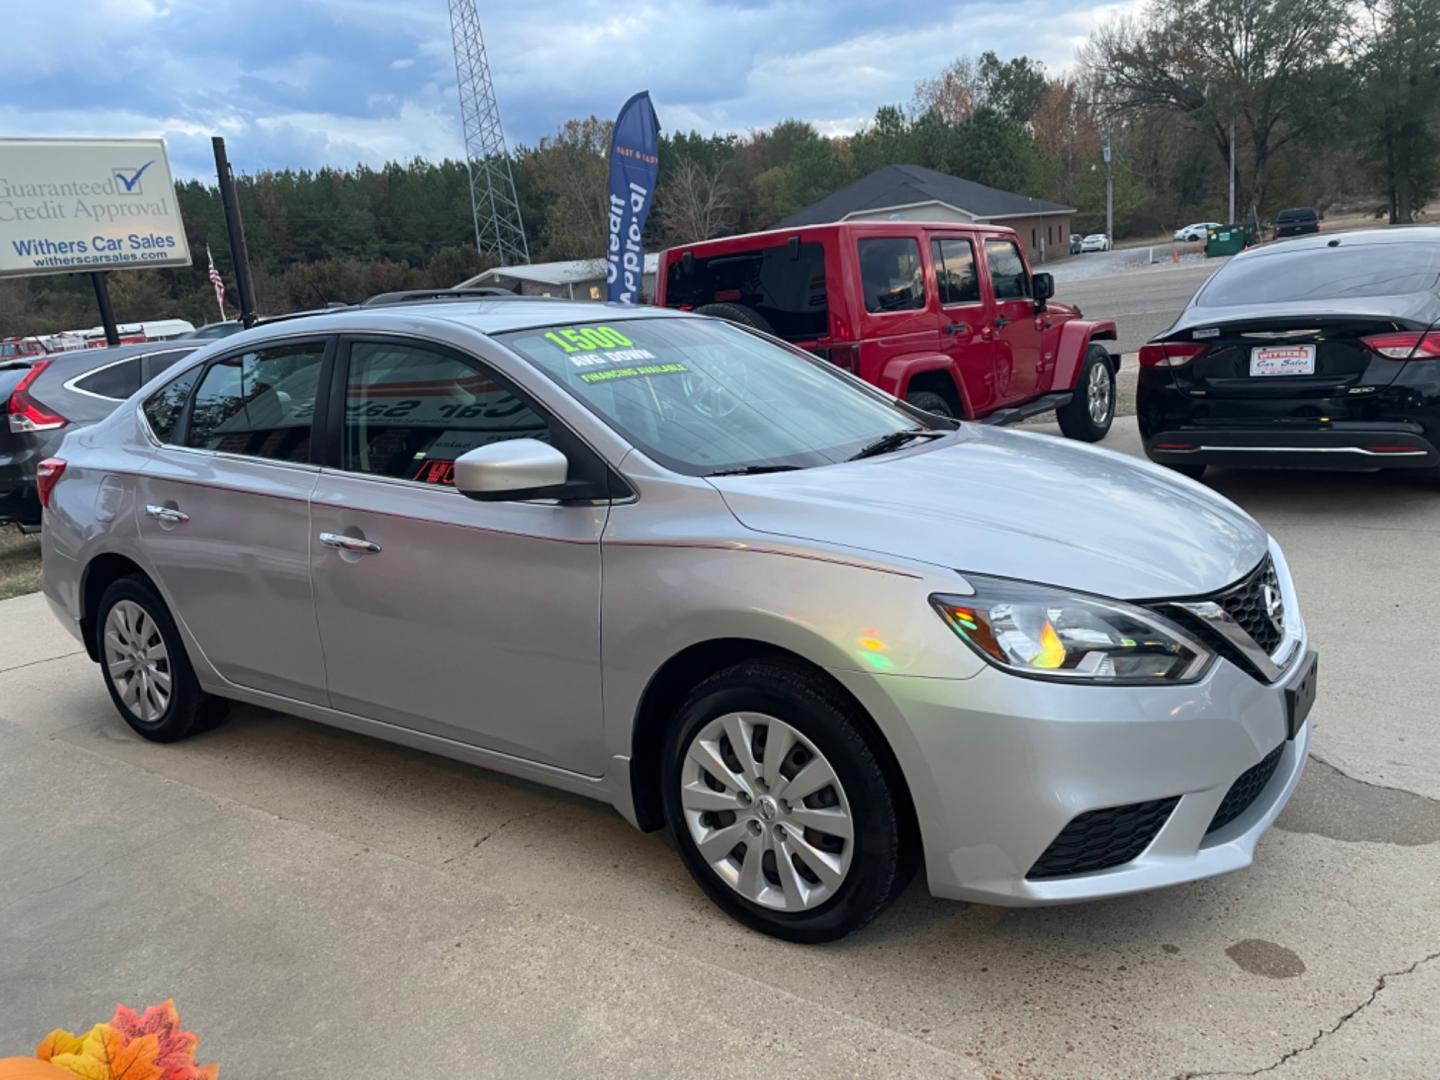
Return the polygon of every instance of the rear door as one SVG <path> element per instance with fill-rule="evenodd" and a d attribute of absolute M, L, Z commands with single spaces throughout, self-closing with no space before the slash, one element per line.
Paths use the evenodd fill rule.
<path fill-rule="evenodd" d="M 316 704 L 327 703 L 324 666 L 310 585 L 310 496 L 319 476 L 312 433 L 319 390 L 332 364 L 333 338 L 313 337 L 264 344 L 232 353 L 206 364 L 169 437 L 138 478 L 141 541 L 178 617 L 222 676 L 237 685 Z M 164 403 L 164 387 L 145 407 L 153 427 Z"/>
<path fill-rule="evenodd" d="M 940 316 L 938 306 L 931 305 L 919 240 L 914 234 L 892 236 L 859 236 L 856 251 L 861 295 L 860 330 L 863 372 L 866 378 L 893 394 L 900 390 L 895 373 L 888 369 L 891 362 L 911 355 L 940 352 Z"/>
<path fill-rule="evenodd" d="M 984 240 L 986 264 L 993 297 L 990 322 L 995 350 L 994 362 L 997 398 L 1000 405 L 1022 402 L 1035 396 L 1038 391 L 1044 329 L 1034 310 L 1033 291 L 1029 272 L 1017 243 L 1009 237 L 989 237 Z"/>
<path fill-rule="evenodd" d="M 973 238 L 965 235 L 932 234 L 930 241 L 940 307 L 945 319 L 941 332 L 941 348 L 952 360 L 974 414 L 982 415 L 996 407 L 995 346 L 988 333 L 989 315 L 982 293 L 977 254 Z"/>

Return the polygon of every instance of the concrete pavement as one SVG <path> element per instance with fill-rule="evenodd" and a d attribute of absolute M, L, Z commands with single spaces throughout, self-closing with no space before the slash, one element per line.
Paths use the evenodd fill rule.
<path fill-rule="evenodd" d="M 1432 1077 L 1440 1073 L 1440 899 L 1440 740 L 1434 732 L 1432 615 L 1440 606 L 1440 496 L 1399 477 L 1216 473 L 1214 485 L 1258 515 L 1286 547 L 1323 665 L 1311 762 L 1296 796 L 1245 872 L 1160 893 L 1067 908 L 1014 911 L 931 900 L 917 883 L 876 925 L 838 945 L 805 949 L 758 937 L 729 922 L 699 894 L 661 838 L 636 834 L 607 808 L 500 776 L 259 710 L 238 707 L 218 730 L 172 747 L 141 742 L 115 716 L 95 670 L 34 596 L 0 603 L 0 1055 L 25 1052 L 53 1026 L 84 1027 L 109 1015 L 117 1001 L 143 1006 L 173 995 L 202 1052 L 230 1077 L 565 1076 L 709 1076 L 1164 1077 L 1272 1073 L 1279 1077 Z M 1108 444 L 1136 453 L 1134 420 L 1119 420 Z"/>

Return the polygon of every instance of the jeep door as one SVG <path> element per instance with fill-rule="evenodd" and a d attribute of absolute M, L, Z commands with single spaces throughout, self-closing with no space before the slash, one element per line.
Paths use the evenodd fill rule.
<path fill-rule="evenodd" d="M 938 317 L 929 303 L 920 241 L 915 234 L 890 236 L 861 236 L 856 240 L 861 294 L 860 335 L 864 343 L 864 377 L 890 393 L 904 394 L 906 358 L 924 354 L 934 357 L 939 348 Z"/>
<path fill-rule="evenodd" d="M 983 415 L 996 407 L 995 348 L 989 329 L 990 315 L 983 298 L 974 242 L 970 236 L 933 234 L 930 241 L 940 307 L 944 317 L 941 328 L 940 349 L 952 359 L 953 370 L 962 386 L 973 415 Z"/>
<path fill-rule="evenodd" d="M 1031 277 L 1017 242 L 1009 236 L 991 236 L 984 239 L 985 259 L 992 295 L 990 322 L 993 332 L 996 390 L 999 404 L 1006 405 L 1027 401 L 1039 393 L 1039 374 L 1042 356 L 1043 332 L 1042 322 L 1035 313 Z"/>

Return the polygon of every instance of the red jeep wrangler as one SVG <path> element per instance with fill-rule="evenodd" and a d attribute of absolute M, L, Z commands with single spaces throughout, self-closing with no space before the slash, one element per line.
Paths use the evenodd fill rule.
<path fill-rule="evenodd" d="M 1030 271 L 1015 231 L 1002 226 L 893 221 L 818 225 L 731 237 L 668 249 L 660 255 L 656 304 L 721 317 L 776 336 L 826 358 L 917 407 L 945 415 L 1005 424 L 1054 409 L 1065 435 L 1090 442 L 1103 438 L 1113 421 L 1118 358 L 1099 343 L 1117 338 L 1113 322 L 1081 319 L 1078 309 L 1051 301 L 1053 277 Z"/>

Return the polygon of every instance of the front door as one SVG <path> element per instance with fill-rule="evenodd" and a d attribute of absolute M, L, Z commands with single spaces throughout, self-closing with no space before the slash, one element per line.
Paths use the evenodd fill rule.
<path fill-rule="evenodd" d="M 222 676 L 237 685 L 316 704 L 326 702 L 325 673 L 311 596 L 309 498 L 320 472 L 312 460 L 312 428 L 318 387 L 329 364 L 330 338 L 269 345 L 227 356 L 207 364 L 173 428 L 156 432 L 164 443 L 138 477 L 141 544 L 167 590 L 174 614 L 190 631 L 207 658 Z M 152 403 L 195 379 L 189 370 L 157 394 Z"/>
<path fill-rule="evenodd" d="M 970 238 L 961 236 L 933 236 L 930 242 L 941 309 L 944 317 L 940 348 L 950 356 L 974 415 L 980 416 L 996 407 L 995 345 L 989 331 L 989 314 L 983 302 L 974 245 Z"/>
<path fill-rule="evenodd" d="M 929 302 L 919 240 L 912 236 L 881 237 L 865 236 L 857 239 L 857 253 L 864 312 L 860 321 L 860 335 L 864 342 L 864 374 L 885 390 L 895 394 L 901 389 L 898 374 L 905 358 L 917 354 L 932 354 L 940 347 L 936 310 Z"/>
<path fill-rule="evenodd" d="M 1016 242 L 1007 238 L 992 237 L 985 240 L 986 261 L 994 298 L 991 319 L 996 350 L 995 361 L 997 392 L 1000 405 L 1014 404 L 1033 398 L 1038 393 L 1043 333 L 1041 322 L 1035 312 L 1030 274 Z"/>
<path fill-rule="evenodd" d="M 491 442 L 522 436 L 550 441 L 553 420 L 474 358 L 427 343 L 396 338 L 352 341 L 342 351 L 343 409 L 334 409 L 337 456 L 321 476 L 312 501 L 312 572 L 333 708 L 594 776 L 603 771 L 599 622 L 600 540 L 609 505 L 472 501 L 452 488 L 453 461 L 463 452 Z"/>

